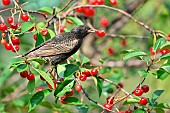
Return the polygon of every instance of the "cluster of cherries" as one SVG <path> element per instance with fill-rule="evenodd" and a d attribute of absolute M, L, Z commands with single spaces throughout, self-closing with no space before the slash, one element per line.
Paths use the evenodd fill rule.
<path fill-rule="evenodd" d="M 87 77 L 93 76 L 97 76 L 98 72 L 98 70 L 96 69 L 91 69 L 90 71 L 88 70 L 84 70 L 80 76 L 79 75 L 79 80 L 84 81 L 88 78 Z"/>
<path fill-rule="evenodd" d="M 30 73 L 29 75 L 28 71 L 22 71 L 24 72 L 20 72 L 20 76 L 23 78 L 27 78 L 29 80 L 34 80 L 35 78 L 34 74 Z"/>
<path fill-rule="evenodd" d="M 150 54 L 153 55 L 154 55 L 159 52 L 163 55 L 168 54 L 170 51 L 168 48 L 162 49 L 158 49 L 155 53 L 152 46 L 151 48 L 150 46 Z"/>

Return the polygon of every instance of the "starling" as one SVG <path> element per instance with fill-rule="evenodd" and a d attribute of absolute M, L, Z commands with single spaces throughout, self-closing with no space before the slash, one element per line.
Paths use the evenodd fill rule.
<path fill-rule="evenodd" d="M 73 54 L 79 49 L 83 41 L 84 37 L 88 35 L 90 33 L 95 31 L 93 30 L 87 26 L 83 25 L 75 27 L 71 30 L 72 31 L 66 33 L 60 34 L 45 42 L 40 45 L 34 49 L 25 54 L 29 59 L 32 58 L 42 58 L 46 59 L 51 62 L 52 65 L 56 65 L 64 61 Z"/>

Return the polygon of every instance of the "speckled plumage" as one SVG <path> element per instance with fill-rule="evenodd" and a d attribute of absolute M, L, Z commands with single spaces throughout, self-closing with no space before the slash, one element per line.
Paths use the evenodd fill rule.
<path fill-rule="evenodd" d="M 73 54 L 79 49 L 82 43 L 84 37 L 88 35 L 90 32 L 89 33 L 90 28 L 87 26 L 81 25 L 83 26 L 78 26 L 73 28 L 70 32 L 66 33 L 60 34 L 45 42 L 40 45 L 34 49 L 25 54 L 28 58 L 38 58 L 36 57 L 44 58 L 48 60 L 53 64 L 51 65 L 56 65 L 64 61 Z"/>

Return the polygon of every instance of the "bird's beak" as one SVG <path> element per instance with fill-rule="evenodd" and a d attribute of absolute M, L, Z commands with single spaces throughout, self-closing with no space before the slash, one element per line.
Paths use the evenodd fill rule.
<path fill-rule="evenodd" d="M 91 33 L 94 32 L 96 31 L 94 29 L 91 29 L 87 31 Z"/>

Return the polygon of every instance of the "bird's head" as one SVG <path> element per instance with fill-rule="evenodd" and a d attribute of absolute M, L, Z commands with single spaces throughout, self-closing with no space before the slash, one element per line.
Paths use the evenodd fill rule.
<path fill-rule="evenodd" d="M 87 26 L 83 25 L 75 27 L 71 30 L 71 33 L 73 33 L 79 38 L 83 38 L 87 35 L 92 32 L 94 32 L 94 30 Z"/>

